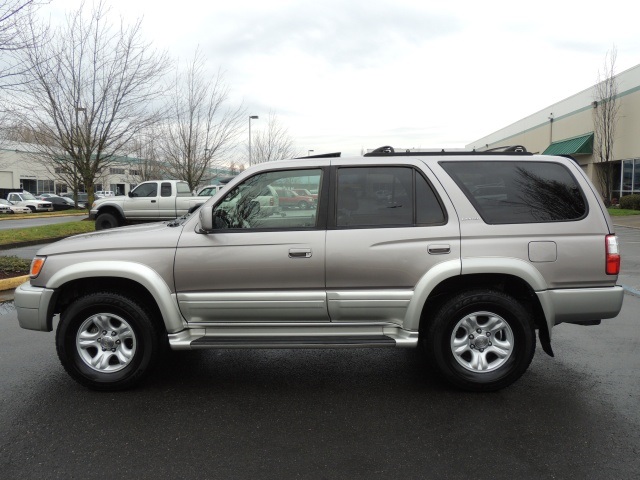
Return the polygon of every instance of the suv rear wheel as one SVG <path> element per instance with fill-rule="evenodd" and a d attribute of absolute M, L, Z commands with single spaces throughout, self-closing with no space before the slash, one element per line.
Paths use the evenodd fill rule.
<path fill-rule="evenodd" d="M 101 292 L 87 295 L 76 300 L 62 313 L 56 334 L 56 345 L 59 358 L 66 371 L 77 381 L 83 385 L 98 390 L 119 390 L 132 387 L 140 381 L 156 362 L 165 345 L 160 327 L 153 322 L 141 305 L 129 298 L 117 293 Z"/>
<path fill-rule="evenodd" d="M 532 319 L 527 311 L 518 301 L 502 292 L 482 289 L 461 293 L 452 297 L 441 306 L 426 329 L 422 343 L 425 353 L 440 375 L 451 383 L 463 389 L 475 391 L 492 391 L 506 387 L 519 378 L 527 370 L 535 351 L 535 332 Z"/>

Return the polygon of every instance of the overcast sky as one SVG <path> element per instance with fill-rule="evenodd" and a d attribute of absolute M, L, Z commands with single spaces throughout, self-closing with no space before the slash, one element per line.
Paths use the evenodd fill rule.
<path fill-rule="evenodd" d="M 254 133 L 272 110 L 288 129 L 300 152 L 325 153 L 339 151 L 344 155 L 359 155 L 362 149 L 388 145 L 404 148 L 460 147 L 593 85 L 604 63 L 605 54 L 615 45 L 617 49 L 617 73 L 640 63 L 640 46 L 636 12 L 629 0 L 587 1 L 539 0 L 535 2 L 500 1 L 328 0 L 235 0 L 223 2 L 219 0 L 109 0 L 113 12 L 133 21 L 142 15 L 144 33 L 155 46 L 182 60 L 190 59 L 198 45 L 209 60 L 212 73 L 222 68 L 235 102 L 244 101 L 248 114 L 261 116 L 251 124 Z M 79 6 L 79 0 L 54 0 L 42 13 L 51 14 Z"/>

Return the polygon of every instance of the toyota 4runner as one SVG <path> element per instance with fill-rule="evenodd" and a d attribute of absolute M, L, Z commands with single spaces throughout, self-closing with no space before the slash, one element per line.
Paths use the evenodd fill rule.
<path fill-rule="evenodd" d="M 455 386 L 470 390 L 496 390 L 511 384 L 527 370 L 535 351 L 536 331 L 543 351 L 552 356 L 552 327 L 562 323 L 595 325 L 620 313 L 624 290 L 616 284 L 620 263 L 617 238 L 601 198 L 579 166 L 572 159 L 529 154 L 520 147 L 486 152 L 396 152 L 387 146 L 360 158 L 323 158 L 265 163 L 246 170 L 193 214 L 168 222 L 120 228 L 72 237 L 42 248 L 32 263 L 30 281 L 16 289 L 15 302 L 21 327 L 51 332 L 57 319 L 56 346 L 62 365 L 75 380 L 93 389 L 112 390 L 130 387 L 140 381 L 167 349 L 393 347 L 422 349 L 435 371 Z M 259 200 L 262 191 L 298 188 L 318 192 L 317 208 L 292 210 L 284 217 Z"/>

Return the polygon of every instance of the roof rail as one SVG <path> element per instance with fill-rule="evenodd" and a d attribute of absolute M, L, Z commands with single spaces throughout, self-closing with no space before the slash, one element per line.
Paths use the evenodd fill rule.
<path fill-rule="evenodd" d="M 390 146 L 385 146 L 377 148 L 368 153 L 364 154 L 364 157 L 410 156 L 422 156 L 463 155 L 494 155 L 498 154 L 513 155 L 532 155 L 532 153 L 528 152 L 524 146 L 518 145 L 513 146 L 504 146 L 482 151 L 459 149 L 445 149 L 413 150 L 408 149 L 404 150 L 397 150 Z"/>

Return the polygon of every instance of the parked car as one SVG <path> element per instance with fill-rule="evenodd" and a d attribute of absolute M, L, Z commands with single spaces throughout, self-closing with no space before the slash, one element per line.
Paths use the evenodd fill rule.
<path fill-rule="evenodd" d="M 87 208 L 88 200 L 88 193 L 84 193 L 80 192 L 82 193 L 78 193 L 77 197 L 78 201 L 78 207 L 82 209 L 83 209 Z M 75 200 L 73 193 L 69 192 L 70 193 L 65 193 L 61 195 L 62 197 L 69 198 L 72 200 Z M 96 195 L 95 194 L 95 199 L 103 198 Z"/>
<path fill-rule="evenodd" d="M 75 203 L 73 199 L 66 197 L 50 197 L 48 200 L 53 204 L 54 211 L 58 211 L 67 210 L 75 208 Z M 79 208 L 83 208 L 78 204 Z"/>
<path fill-rule="evenodd" d="M 292 190 L 288 189 L 278 189 L 277 191 L 279 199 L 279 204 L 281 208 L 298 208 L 302 210 L 306 210 L 313 207 L 316 201 L 313 197 L 305 195 L 301 195 Z"/>
<path fill-rule="evenodd" d="M 225 185 L 207 185 L 198 190 L 197 195 L 198 196 L 213 196 L 225 187 Z"/>
<path fill-rule="evenodd" d="M 53 207 L 51 203 L 47 201 L 43 200 L 39 200 L 35 198 L 32 194 L 26 191 L 21 192 L 10 192 L 7 197 L 7 200 L 14 205 L 21 206 L 25 206 L 29 208 L 32 212 L 36 212 L 53 211 Z"/>
<path fill-rule="evenodd" d="M 307 189 L 292 189 L 292 191 L 299 195 L 303 196 L 307 196 L 313 198 L 315 202 L 316 200 L 317 202 L 318 195 L 317 193 L 313 193 L 311 192 Z"/>
<path fill-rule="evenodd" d="M 17 214 L 27 214 L 32 212 L 32 210 L 25 206 L 15 205 L 11 204 L 8 200 L 0 199 L 0 213 Z"/>
<path fill-rule="evenodd" d="M 82 385 L 99 390 L 125 389 L 139 383 L 169 348 L 176 350 L 247 348 L 420 348 L 434 371 L 456 387 L 473 391 L 494 391 L 511 385 L 528 370 L 539 342 L 542 350 L 553 357 L 552 332 L 562 324 L 593 326 L 620 313 L 625 290 L 617 283 L 621 258 L 614 228 L 600 195 L 577 162 L 563 157 L 530 154 L 520 149 L 485 152 L 399 152 L 388 147 L 365 155 L 372 158 L 320 158 L 262 163 L 242 172 L 218 195 L 208 198 L 195 214 L 168 221 L 80 235 L 42 247 L 33 261 L 29 280 L 15 291 L 15 307 L 21 328 L 51 332 L 56 324 L 56 352 L 67 373 Z M 264 215 L 278 188 L 303 182 L 319 189 L 318 207 L 286 216 Z M 492 183 L 503 186 L 507 201 L 481 202 L 486 193 L 476 187 Z M 538 385 L 554 367 L 536 365 Z M 549 378 L 547 389 L 557 386 L 562 367 Z"/>
<path fill-rule="evenodd" d="M 58 197 L 60 197 L 56 194 L 52 193 L 43 193 L 36 196 L 36 198 L 40 200 L 48 200 L 49 198 Z"/>

